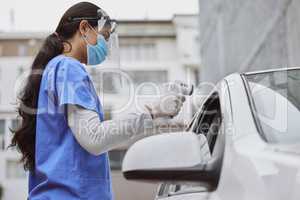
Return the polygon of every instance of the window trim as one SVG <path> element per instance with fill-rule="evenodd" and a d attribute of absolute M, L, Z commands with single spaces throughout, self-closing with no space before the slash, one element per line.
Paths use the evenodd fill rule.
<path fill-rule="evenodd" d="M 266 136 L 263 131 L 261 124 L 257 115 L 257 111 L 253 98 L 251 94 L 251 91 L 250 86 L 247 80 L 246 79 L 246 74 L 241 74 L 241 76 L 244 86 L 246 93 L 246 94 L 248 101 L 251 112 L 254 122 L 256 128 L 259 135 L 263 141 L 268 142 L 269 142 L 266 137 Z"/>

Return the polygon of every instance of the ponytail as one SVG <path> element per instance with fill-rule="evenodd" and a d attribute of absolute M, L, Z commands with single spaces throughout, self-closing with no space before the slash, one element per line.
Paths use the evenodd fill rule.
<path fill-rule="evenodd" d="M 24 89 L 20 95 L 20 106 L 18 109 L 18 113 L 22 120 L 21 126 L 16 130 L 10 130 L 14 133 L 11 143 L 10 147 L 17 146 L 19 151 L 22 153 L 21 162 L 24 162 L 24 170 L 32 170 L 34 167 L 35 154 L 36 116 L 36 111 L 38 102 L 38 98 L 42 74 L 48 62 L 53 58 L 63 52 L 63 43 L 56 34 L 50 34 L 46 39 L 42 47 L 35 58 L 32 65 L 30 74 L 28 78 L 27 83 Z M 31 111 L 33 110 L 33 112 L 27 111 L 29 107 Z"/>

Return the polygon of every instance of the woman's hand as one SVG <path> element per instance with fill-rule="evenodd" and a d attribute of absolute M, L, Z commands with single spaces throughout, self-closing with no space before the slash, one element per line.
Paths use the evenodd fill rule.
<path fill-rule="evenodd" d="M 170 94 L 166 94 L 168 95 L 161 96 L 159 100 L 155 102 L 150 105 L 145 105 L 146 109 L 148 110 L 152 117 L 154 119 L 163 117 L 164 118 L 172 118 L 176 116 L 180 111 L 183 105 L 184 100 L 185 102 L 185 97 L 182 95 Z"/>

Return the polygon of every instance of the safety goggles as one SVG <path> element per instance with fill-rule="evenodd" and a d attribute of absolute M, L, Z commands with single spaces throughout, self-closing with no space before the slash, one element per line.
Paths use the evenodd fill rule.
<path fill-rule="evenodd" d="M 110 33 L 108 34 L 113 34 L 115 32 L 118 25 L 117 22 L 117 20 L 111 19 L 110 18 L 104 10 L 100 9 L 97 12 L 97 16 L 95 17 L 70 17 L 68 21 L 75 22 L 83 20 L 92 21 L 97 21 L 98 23 L 98 32 L 100 33 L 104 30 L 108 31 Z"/>

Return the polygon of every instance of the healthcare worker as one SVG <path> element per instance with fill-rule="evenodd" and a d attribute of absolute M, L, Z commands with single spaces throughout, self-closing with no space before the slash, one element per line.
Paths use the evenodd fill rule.
<path fill-rule="evenodd" d="M 113 200 L 109 162 L 107 152 L 125 142 L 142 137 L 156 128 L 156 119 L 173 117 L 178 114 L 184 100 L 179 96 L 174 95 L 166 102 L 162 100 L 147 106 L 147 112 L 133 114 L 125 119 L 105 121 L 102 108 L 89 75 L 83 64 L 96 65 L 104 61 L 108 53 L 107 43 L 114 28 L 114 21 L 110 19 L 104 11 L 94 4 L 86 2 L 81 2 L 68 9 L 61 19 L 54 33 L 48 36 L 33 62 L 30 75 L 20 95 L 20 104 L 18 111 L 22 120 L 21 125 L 14 133 L 11 146 L 16 146 L 22 154 L 22 159 L 25 169 L 29 170 L 29 191 L 28 198 L 34 200 L 77 200 L 81 199 L 96 200 Z"/>

